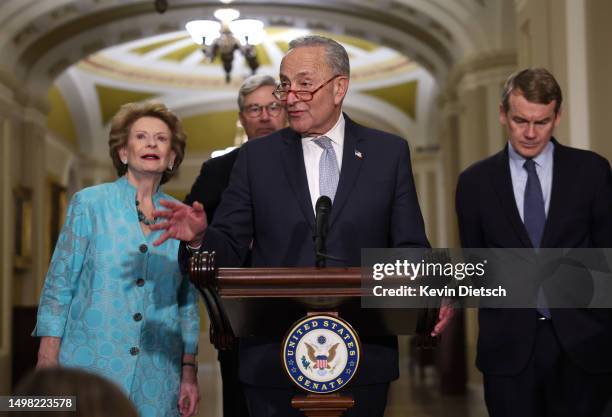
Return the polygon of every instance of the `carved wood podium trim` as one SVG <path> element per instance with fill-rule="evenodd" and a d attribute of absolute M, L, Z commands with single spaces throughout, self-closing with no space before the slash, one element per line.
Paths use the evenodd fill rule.
<path fill-rule="evenodd" d="M 338 305 L 331 303 L 310 305 L 322 300 L 345 302 L 352 300 L 353 306 L 359 307 L 360 297 L 370 295 L 367 288 L 362 288 L 362 271 L 360 267 L 337 268 L 296 267 L 292 268 L 217 268 L 215 264 L 215 253 L 202 252 L 193 255 L 190 261 L 190 279 L 200 292 L 211 320 L 211 341 L 218 350 L 230 348 L 235 334 L 222 299 L 227 301 L 238 300 L 244 305 L 257 301 L 268 305 L 293 299 L 296 304 L 309 305 L 304 312 L 311 311 L 335 311 Z M 418 311 L 415 328 L 410 334 L 422 335 L 419 345 L 429 347 L 435 346 L 436 341 L 428 337 L 437 320 L 438 311 L 436 305 Z M 368 312 L 367 317 L 373 317 Z"/>
<path fill-rule="evenodd" d="M 355 403 L 353 397 L 343 396 L 336 394 L 330 394 L 324 395 L 311 394 L 304 396 L 295 396 L 291 402 L 292 407 L 303 412 L 306 417 L 341 417 L 348 409 L 353 407 Z"/>
<path fill-rule="evenodd" d="M 362 289 L 362 272 L 360 267 L 344 268 L 323 268 L 307 267 L 285 268 L 228 268 L 218 269 L 215 264 L 215 253 L 202 252 L 193 255 L 190 261 L 190 280 L 201 293 L 211 320 L 211 341 L 218 350 L 231 348 L 234 335 L 230 321 L 222 302 L 223 298 L 228 302 L 233 299 L 238 301 L 260 299 L 264 304 L 268 298 L 272 304 L 275 300 L 290 299 L 298 303 L 308 300 L 326 299 L 355 300 L 367 294 L 367 289 Z M 336 393 L 322 395 L 312 394 L 296 396 L 292 400 L 292 407 L 300 410 L 308 417 L 339 417 L 355 404 L 353 398 Z M 415 332 L 427 338 L 437 319 L 437 309 L 429 308 L 419 312 Z M 329 314 L 337 315 L 338 311 L 335 307 L 310 308 L 310 312 L 315 311 L 325 311 Z M 248 321 L 253 317 L 243 317 Z"/>

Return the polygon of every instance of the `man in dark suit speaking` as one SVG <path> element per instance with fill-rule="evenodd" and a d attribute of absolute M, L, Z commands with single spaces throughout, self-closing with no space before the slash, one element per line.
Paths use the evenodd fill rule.
<path fill-rule="evenodd" d="M 287 121 L 286 112 L 282 103 L 272 94 L 276 86 L 274 78 L 268 75 L 253 75 L 245 80 L 239 89 L 237 102 L 239 111 L 238 115 L 241 123 L 249 140 L 270 134 L 284 127 Z M 215 212 L 221 201 L 222 194 L 228 185 L 231 171 L 238 155 L 239 147 L 228 153 L 204 162 L 199 175 L 185 199 L 185 204 L 190 205 L 197 201 L 203 204 L 207 219 L 211 224 L 214 219 Z M 218 356 L 222 376 L 223 410 L 223 417 L 243 417 L 248 414 L 241 383 L 238 378 L 238 344 L 235 339 L 232 349 L 220 350 Z"/>
<path fill-rule="evenodd" d="M 155 213 L 167 219 L 156 227 L 166 229 L 159 242 L 171 237 L 188 242 L 190 247 L 216 251 L 219 266 L 240 266 L 252 241 L 252 267 L 314 266 L 316 261 L 313 239 L 315 224 L 315 203 L 321 195 L 327 195 L 332 201 L 327 238 L 327 253 L 341 260 L 328 259 L 328 266 L 360 266 L 360 248 L 393 247 L 429 247 L 413 181 L 408 143 L 399 137 L 359 125 L 342 113 L 342 103 L 347 92 L 350 72 L 348 55 L 343 47 L 333 40 L 318 36 L 309 36 L 293 40 L 281 64 L 280 81 L 274 95 L 286 105 L 290 127 L 263 138 L 250 141 L 242 146 L 227 188 L 213 222 L 209 227 L 202 206 L 196 202 L 190 207 L 182 204 L 163 203 L 169 210 Z M 299 416 L 290 406 L 290 399 L 296 393 L 281 369 L 279 340 L 243 338 L 240 345 L 240 378 L 244 384 L 250 416 Z M 397 339 L 387 337 L 365 341 L 360 373 L 347 391 L 354 396 L 356 405 L 346 416 L 382 417 L 385 408 L 388 384 L 398 376 Z M 437 330 L 441 330 L 448 319 L 442 309 L 444 318 Z"/>
<path fill-rule="evenodd" d="M 595 153 L 563 146 L 551 136 L 561 117 L 562 92 L 554 77 L 545 69 L 526 69 L 511 76 L 506 82 L 500 107 L 500 121 L 506 127 L 509 143 L 501 152 L 475 164 L 461 174 L 457 185 L 456 205 L 462 246 L 471 248 L 612 248 L 612 176 L 608 161 Z M 545 297 L 538 296 L 536 309 L 480 309 L 479 314 L 480 329 L 477 352 L 477 365 L 484 375 L 485 400 L 491 416 L 551 417 L 600 417 L 612 395 L 612 309 L 548 309 Z"/>

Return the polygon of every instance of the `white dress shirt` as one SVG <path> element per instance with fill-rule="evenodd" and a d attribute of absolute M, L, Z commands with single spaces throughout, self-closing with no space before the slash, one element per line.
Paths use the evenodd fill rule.
<path fill-rule="evenodd" d="M 330 138 L 333 148 L 335 152 L 339 171 L 341 171 L 342 162 L 345 127 L 345 120 L 342 113 L 335 125 L 324 135 L 304 137 L 302 139 L 302 144 L 304 161 L 311 200 L 314 212 L 317 199 L 320 197 L 319 184 L 319 160 L 324 150 L 313 141 L 319 137 L 324 136 Z"/>

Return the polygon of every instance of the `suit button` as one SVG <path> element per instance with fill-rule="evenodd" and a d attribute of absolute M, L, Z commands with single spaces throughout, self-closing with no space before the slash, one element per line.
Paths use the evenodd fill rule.
<path fill-rule="evenodd" d="M 139 251 L 142 253 L 146 253 L 148 249 L 148 248 L 146 244 L 141 244 L 139 247 Z"/>
<path fill-rule="evenodd" d="M 133 356 L 137 355 L 139 352 L 139 348 L 137 347 L 131 347 L 129 353 Z"/>
<path fill-rule="evenodd" d="M 144 286 L 145 282 L 145 280 L 141 278 L 140 278 L 136 280 L 136 284 L 139 288 L 140 287 Z"/>
<path fill-rule="evenodd" d="M 137 313 L 133 315 L 133 317 L 134 321 L 138 322 L 142 320 L 142 315 L 141 313 Z"/>

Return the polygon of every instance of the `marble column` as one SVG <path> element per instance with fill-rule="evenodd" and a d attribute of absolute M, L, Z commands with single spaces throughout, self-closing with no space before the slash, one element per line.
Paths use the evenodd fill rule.
<path fill-rule="evenodd" d="M 505 80 L 516 68 L 516 52 L 512 50 L 499 50 L 480 54 L 466 59 L 455 66 L 451 72 L 439 102 L 443 120 L 441 138 L 441 157 L 444 181 L 447 185 L 444 198 L 448 203 L 445 210 L 448 233 L 449 247 L 460 247 L 455 207 L 455 191 L 458 175 L 470 165 L 495 153 L 502 149 L 506 141 L 504 132 L 499 122 L 499 106 L 502 88 Z M 476 343 L 478 330 L 476 309 L 466 309 L 464 313 L 465 351 L 468 384 L 478 388 L 481 383 L 481 375 L 475 367 Z"/>
<path fill-rule="evenodd" d="M 46 114 L 38 107 L 30 106 L 24 109 L 24 119 L 22 123 L 22 133 L 20 142 L 22 147 L 21 164 L 21 172 L 22 184 L 32 189 L 32 260 L 29 270 L 22 278 L 21 294 L 18 294 L 16 302 L 24 306 L 37 304 L 49 261 L 49 256 L 47 252 L 46 235 L 47 226 L 46 222 L 47 200 L 46 196 L 47 190 L 47 177 L 45 155 Z"/>
<path fill-rule="evenodd" d="M 14 97 L 11 88 L 0 82 L 0 370 L 0 395 L 10 394 L 11 384 L 11 342 L 13 294 L 14 272 L 14 226 L 15 222 L 14 211 L 14 176 L 15 166 L 14 162 L 16 138 L 14 134 L 16 117 Z"/>
<path fill-rule="evenodd" d="M 515 0 L 517 21 L 519 52 L 519 67 L 543 67 L 552 72 L 562 88 L 564 97 L 561 122 L 554 135 L 564 144 L 583 149 L 591 149 L 593 140 L 591 109 L 593 104 L 592 95 L 597 93 L 598 88 L 612 85 L 609 80 L 595 88 L 592 84 L 592 77 L 599 71 L 593 63 L 608 60 L 608 71 L 603 80 L 609 79 L 610 61 L 607 57 L 609 38 L 600 44 L 601 50 L 593 54 L 592 46 L 597 44 L 598 36 L 592 37 L 594 28 L 590 25 L 590 19 L 600 23 L 596 30 L 603 35 L 610 34 L 608 18 L 598 18 L 598 14 L 611 11 L 608 2 L 585 0 Z"/>

